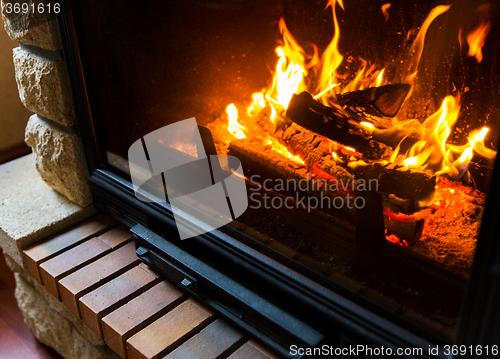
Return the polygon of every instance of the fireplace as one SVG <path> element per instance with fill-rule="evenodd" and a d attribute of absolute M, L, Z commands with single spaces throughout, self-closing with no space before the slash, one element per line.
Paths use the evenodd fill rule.
<path fill-rule="evenodd" d="M 443 2 L 317 1 L 164 1 L 149 5 L 126 1 L 117 6 L 112 2 L 64 0 L 58 22 L 96 207 L 133 229 L 139 257 L 238 325 L 284 355 L 292 355 L 290 347 L 315 347 L 325 344 L 337 348 L 355 344 L 394 348 L 421 348 L 423 353 L 414 356 L 432 356 L 429 346 L 494 344 L 486 333 L 495 303 L 488 274 L 495 264 L 497 199 L 495 162 L 500 120 L 498 50 L 498 4 L 461 0 Z M 194 116 L 206 155 L 231 155 L 241 161 L 248 197 L 248 210 L 226 226 L 181 241 L 177 227 L 195 229 L 204 225 L 191 213 L 176 213 L 171 203 L 150 198 L 165 196 L 165 178 L 149 183 L 149 200 L 137 195 L 129 149 L 137 143 L 152 152 L 147 135 Z M 154 144 L 184 158 L 200 158 L 200 149 L 174 140 Z M 237 171 L 230 161 L 216 164 L 228 174 Z"/>

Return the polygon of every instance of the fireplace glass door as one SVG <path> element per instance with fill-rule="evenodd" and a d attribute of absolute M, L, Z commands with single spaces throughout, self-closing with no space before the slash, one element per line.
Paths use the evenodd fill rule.
<path fill-rule="evenodd" d="M 220 270 L 227 266 L 197 246 L 206 231 L 226 235 L 365 309 L 434 343 L 451 343 L 456 332 L 466 283 L 473 261 L 497 148 L 500 123 L 499 3 L 488 1 L 271 0 L 194 0 L 150 2 L 68 1 L 75 29 L 66 54 L 78 53 L 83 81 L 73 83 L 73 89 L 85 89 L 86 100 L 81 121 L 92 124 L 92 142 L 87 146 L 92 170 L 103 170 L 129 184 L 134 182 L 135 198 L 174 211 L 174 219 L 193 218 L 191 230 L 167 230 L 158 224 L 156 229 L 169 241 Z M 272 290 L 247 278 L 246 285 L 265 298 Z M 327 323 L 311 323 L 319 330 L 326 330 Z M 287 298 L 274 298 L 284 309 Z M 299 319 L 302 311 L 289 308 Z M 148 214 L 131 211 L 141 218 Z M 187 192 L 191 198 L 180 201 Z"/>

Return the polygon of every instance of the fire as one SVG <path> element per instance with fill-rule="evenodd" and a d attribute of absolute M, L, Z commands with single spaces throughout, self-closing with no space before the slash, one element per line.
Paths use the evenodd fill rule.
<path fill-rule="evenodd" d="M 333 15 L 334 25 L 334 35 L 332 40 L 321 57 L 321 67 L 320 76 L 317 88 L 317 92 L 323 93 L 327 89 L 332 88 L 332 86 L 336 84 L 335 72 L 341 63 L 343 58 L 338 49 L 338 44 L 340 37 L 340 30 L 336 14 L 336 4 L 338 3 L 341 8 L 345 9 L 341 0 L 329 0 L 326 8 L 331 6 Z"/>
<path fill-rule="evenodd" d="M 467 56 L 471 57 L 475 57 L 479 64 L 482 60 L 482 48 L 485 43 L 488 34 L 491 28 L 491 23 L 489 20 L 489 4 L 483 4 L 476 10 L 481 13 L 483 19 L 482 19 L 481 23 L 477 28 L 467 35 L 466 39 L 469 46 L 469 50 Z"/>
<path fill-rule="evenodd" d="M 458 146 L 447 143 L 452 127 L 457 121 L 460 110 L 459 99 L 448 95 L 443 101 L 439 110 L 429 117 L 419 126 L 413 122 L 412 130 L 420 135 L 420 139 L 403 157 L 403 159 L 397 157 L 398 147 L 389 161 L 401 164 L 408 168 L 429 170 L 436 175 L 440 175 L 447 174 L 452 177 L 457 178 L 461 177 L 467 168 L 475 152 L 487 158 L 492 158 L 496 155 L 496 151 L 491 150 L 485 147 L 484 140 L 488 131 L 486 127 L 480 130 L 472 132 L 468 139 L 469 144 Z"/>
<path fill-rule="evenodd" d="M 381 86 L 383 83 L 383 76 L 385 69 L 382 69 L 379 73 L 377 77 L 377 79 L 375 85 L 377 87 Z"/>
<path fill-rule="evenodd" d="M 253 101 L 253 102 L 250 106 L 247 111 L 248 116 L 253 116 L 255 115 L 266 106 L 265 100 L 264 99 L 264 95 L 261 93 L 256 93 L 252 95 Z"/>
<path fill-rule="evenodd" d="M 247 110 L 248 119 L 255 118 L 263 110 L 268 111 L 270 121 L 278 128 L 283 119 L 293 94 L 305 91 L 315 94 L 314 98 L 326 105 L 330 105 L 338 94 L 391 83 L 387 77 L 386 69 L 359 58 L 355 59 L 349 57 L 346 62 L 358 68 L 350 69 L 348 74 L 340 75 L 336 72 L 345 59 L 338 49 L 340 37 L 340 28 L 337 16 L 338 6 L 344 11 L 343 0 L 328 0 L 326 8 L 331 7 L 334 29 L 332 39 L 320 58 L 314 44 L 312 53 L 306 53 L 294 38 L 288 29 L 283 18 L 280 19 L 279 28 L 283 38 L 282 42 L 276 49 L 277 61 L 271 85 L 252 96 L 252 101 Z M 392 128 L 380 129 L 370 122 L 360 122 L 360 126 L 367 135 L 391 134 L 397 132 L 419 139 L 404 155 L 400 155 L 400 145 L 396 147 L 390 159 L 384 159 L 383 162 L 390 162 L 415 170 L 428 171 L 437 176 L 445 174 L 455 178 L 462 176 L 467 170 L 469 164 L 475 153 L 491 159 L 497 152 L 485 147 L 484 141 L 488 132 L 487 128 L 475 131 L 469 135 L 467 144 L 459 146 L 448 143 L 453 126 L 457 121 L 460 109 L 459 97 L 447 96 L 443 101 L 440 109 L 430 116 L 422 123 L 413 119 L 402 121 L 392 118 Z M 392 77 L 392 80 L 412 84 L 416 77 L 427 31 L 434 20 L 451 7 L 442 5 L 434 8 L 427 16 L 409 50 L 406 60 Z M 482 58 L 481 49 L 491 25 L 488 20 L 467 36 L 470 52 L 479 62 Z M 342 155 L 350 167 L 366 165 L 354 148 L 344 147 L 331 150 L 332 159 L 342 164 L 342 160 L 337 154 Z M 238 122 L 238 111 L 232 103 L 226 110 L 229 120 L 228 131 L 237 138 L 245 138 L 249 131 Z M 304 164 L 303 160 L 289 152 L 287 148 L 274 139 L 270 137 L 264 140 L 273 150 L 298 163 Z M 390 3 L 382 5 L 382 12 L 387 19 Z"/>
<path fill-rule="evenodd" d="M 387 22 L 389 18 L 389 14 L 388 10 L 391 6 L 391 3 L 386 3 L 381 6 L 381 10 L 385 19 L 385 22 Z"/>
<path fill-rule="evenodd" d="M 246 128 L 240 124 L 238 122 L 238 113 L 237 109 L 234 104 L 230 104 L 226 109 L 226 112 L 228 116 L 228 131 L 234 136 L 239 139 L 247 138 L 243 130 L 246 130 Z"/>
<path fill-rule="evenodd" d="M 273 150 L 281 154 L 291 160 L 300 164 L 304 165 L 306 163 L 298 156 L 291 154 L 288 149 L 273 138 L 269 136 L 269 139 L 267 143 L 271 146 Z"/>
<path fill-rule="evenodd" d="M 275 106 L 279 106 L 285 111 L 293 94 L 306 90 L 303 80 L 307 73 L 306 68 L 313 66 L 317 63 L 317 53 L 307 65 L 305 60 L 306 56 L 304 50 L 300 47 L 286 27 L 285 23 L 282 17 L 279 24 L 281 32 L 283 36 L 283 46 L 277 47 L 276 52 L 278 56 L 278 61 L 271 89 L 266 93 L 265 97 L 269 102 L 275 112 L 276 110 Z"/>
<path fill-rule="evenodd" d="M 408 58 L 405 64 L 407 76 L 403 79 L 405 83 L 413 84 L 413 81 L 417 73 L 420 60 L 423 50 L 424 46 L 424 42 L 427 31 L 434 19 L 448 10 L 450 6 L 441 5 L 434 8 L 424 22 L 419 32 L 410 49 Z"/>

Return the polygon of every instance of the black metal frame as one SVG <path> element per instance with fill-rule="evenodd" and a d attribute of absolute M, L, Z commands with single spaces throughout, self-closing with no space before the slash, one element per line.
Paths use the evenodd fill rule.
<path fill-rule="evenodd" d="M 377 347 L 402 348 L 423 348 L 423 355 L 418 357 L 434 357 L 427 352 L 431 344 L 445 344 L 438 339 L 429 341 L 422 339 L 422 334 L 415 330 L 408 331 L 347 299 L 343 296 L 303 276 L 244 244 L 241 233 L 234 231 L 233 237 L 216 230 L 201 237 L 193 238 L 193 243 L 244 272 L 246 277 L 272 288 L 274 297 L 292 297 L 301 312 L 312 318 L 311 322 L 327 323 L 327 327 L 321 331 L 328 336 L 322 341 L 338 347 L 352 341 Z M 54 0 L 61 3 L 62 12 L 56 15 L 63 47 L 63 55 L 68 72 L 81 137 L 86 158 L 95 205 L 101 210 L 110 214 L 130 227 L 141 225 L 168 237 L 170 231 L 175 230 L 175 224 L 170 207 L 137 201 L 130 183 L 106 168 L 102 150 L 103 135 L 94 123 L 88 99 L 88 92 L 82 59 L 85 55 L 80 53 L 77 30 L 79 18 L 71 0 Z M 500 159 L 497 157 L 477 248 L 475 260 L 469 281 L 456 343 L 469 345 L 488 344 L 493 345 L 495 338 L 493 333 L 500 337 L 500 323 L 497 319 L 500 311 L 499 279 L 500 273 L 500 227 L 497 220 L 500 214 L 500 190 L 494 186 L 500 182 Z M 171 248 L 177 255 L 169 254 L 172 267 L 181 268 L 179 272 L 203 284 L 212 280 L 215 272 L 207 270 L 197 274 L 193 267 L 202 265 L 168 241 L 159 242 L 157 237 L 142 227 L 136 227 L 136 235 L 147 233 L 146 237 L 154 237 L 153 246 L 139 239 L 140 246 L 146 247 L 138 251 L 144 256 L 147 251 L 167 252 L 166 247 Z M 265 334 L 261 325 L 257 331 L 247 327 L 247 331 L 258 337 L 284 355 L 288 355 L 288 346 L 297 338 L 297 343 L 312 344 L 320 339 L 310 329 L 291 328 L 281 343 L 275 336 Z M 247 322 L 241 322 L 241 316 L 225 313 L 229 318 L 245 327 Z M 311 335 L 312 340 L 300 340 L 301 329 Z M 195 290 L 191 292 L 210 304 L 210 299 Z M 187 226 L 193 218 L 186 218 Z M 224 305 L 217 310 L 224 312 Z M 253 307 L 251 302 L 244 304 Z M 258 305 L 266 305 L 264 301 Z M 217 284 L 211 283 L 212 288 Z"/>

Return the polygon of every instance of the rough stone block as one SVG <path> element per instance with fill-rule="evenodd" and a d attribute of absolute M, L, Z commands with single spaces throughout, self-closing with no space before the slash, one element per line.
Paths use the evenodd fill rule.
<path fill-rule="evenodd" d="M 16 288 L 15 295 L 19 306 L 23 314 L 26 323 L 37 339 L 43 343 L 53 348 L 64 357 L 68 359 L 115 359 L 120 358 L 105 345 L 92 345 L 75 327 L 72 322 L 55 311 L 49 304 L 19 273 L 15 273 L 16 283 Z"/>
<path fill-rule="evenodd" d="M 34 155 L 31 154 L 7 163 L 0 166 L 0 245 L 6 254 L 15 260 L 18 265 L 23 266 L 22 255 L 22 250 L 76 223 L 81 221 L 95 213 L 95 209 L 91 206 L 83 208 L 70 201 L 65 197 L 57 193 L 42 180 L 35 169 Z"/>
<path fill-rule="evenodd" d="M 4 23 L 4 27 L 11 39 L 15 40 L 27 45 L 33 45 L 48 50 L 61 50 L 61 43 L 51 0 L 2 0 L 2 16 Z M 13 11 L 16 3 L 22 8 L 23 4 L 28 4 L 31 11 L 33 5 L 36 11 L 20 12 Z M 37 11 L 39 6 L 44 8 L 44 11 Z M 51 11 L 49 12 L 49 6 Z"/>
<path fill-rule="evenodd" d="M 90 190 L 87 183 L 88 179 L 88 175 L 85 165 L 80 139 L 77 134 L 66 131 L 64 127 L 44 120 L 36 115 L 31 116 L 26 129 L 25 136 L 26 143 L 32 148 L 35 155 L 36 167 L 43 180 L 50 185 L 53 189 L 62 194 L 72 201 L 83 207 L 90 205 L 92 201 Z"/>
<path fill-rule="evenodd" d="M 23 280 L 33 287 L 37 292 L 49 305 L 54 311 L 61 315 L 72 323 L 74 327 L 78 330 L 80 334 L 94 346 L 100 346 L 105 345 L 104 341 L 89 329 L 83 322 L 83 320 L 77 318 L 58 300 L 49 293 L 42 284 L 41 284 L 29 275 L 26 270 L 22 268 L 7 255 L 5 255 L 6 262 L 9 267 L 16 275 L 19 274 Z"/>
<path fill-rule="evenodd" d="M 60 60 L 55 60 L 37 55 L 20 47 L 13 49 L 13 56 L 15 71 L 15 75 L 20 98 L 27 109 L 65 126 L 71 126 L 75 124 L 75 116 L 72 98 L 64 62 Z"/>

